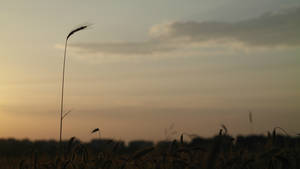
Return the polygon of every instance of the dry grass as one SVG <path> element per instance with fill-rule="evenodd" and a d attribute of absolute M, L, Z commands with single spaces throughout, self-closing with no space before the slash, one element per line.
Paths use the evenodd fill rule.
<path fill-rule="evenodd" d="M 80 142 L 73 137 L 67 142 L 64 142 L 63 154 L 58 154 L 53 158 L 41 156 L 36 151 L 32 151 L 29 156 L 25 157 L 21 160 L 17 160 L 19 165 L 17 166 L 11 163 L 9 168 L 30 169 L 142 169 L 233 169 L 300 169 L 300 139 L 297 137 L 292 137 L 284 135 L 279 135 L 275 130 L 282 130 L 276 127 L 268 137 L 262 136 L 249 136 L 245 137 L 241 136 L 234 138 L 229 135 L 226 127 L 222 125 L 222 132 L 218 135 L 209 139 L 199 138 L 195 138 L 190 142 L 185 142 L 182 134 L 178 140 L 168 141 L 139 149 L 134 152 L 121 152 L 123 146 L 121 142 L 106 141 L 104 144 L 105 149 L 95 151 L 89 144 Z"/>

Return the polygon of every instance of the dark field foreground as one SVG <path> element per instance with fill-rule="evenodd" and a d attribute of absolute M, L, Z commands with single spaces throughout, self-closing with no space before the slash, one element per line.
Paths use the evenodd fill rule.
<path fill-rule="evenodd" d="M 185 136 L 181 136 L 178 140 L 160 142 L 154 145 L 152 142 L 140 141 L 136 141 L 130 142 L 128 146 L 125 146 L 124 142 L 116 142 L 112 140 L 94 140 L 88 143 L 83 143 L 73 138 L 66 142 L 60 147 L 58 143 L 54 141 L 41 141 L 31 142 L 27 140 L 18 141 L 13 139 L 4 140 L 0 140 L 0 169 L 9 169 L 300 169 L 300 138 L 278 135 L 274 132 L 266 136 L 240 136 L 233 138 L 226 134 L 220 133 L 220 135 L 207 139 L 197 137 L 188 142 L 183 141 Z"/>

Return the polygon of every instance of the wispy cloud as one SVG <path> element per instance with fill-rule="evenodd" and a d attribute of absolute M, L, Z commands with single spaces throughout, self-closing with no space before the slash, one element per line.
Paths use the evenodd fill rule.
<path fill-rule="evenodd" d="M 109 54 L 124 55 L 133 55 L 161 53 L 165 53 L 192 44 L 204 45 L 209 42 L 230 42 L 242 44 L 249 47 L 271 47 L 286 46 L 291 47 L 300 45 L 300 7 L 278 12 L 267 13 L 259 17 L 232 23 L 228 22 L 215 22 L 211 21 L 203 22 L 192 21 L 182 22 L 180 21 L 156 25 L 151 28 L 149 32 L 150 36 L 149 40 L 141 42 L 111 42 L 107 43 L 103 42 L 99 43 L 83 43 L 73 44 L 70 46 L 77 48 L 81 52 Z"/>
<path fill-rule="evenodd" d="M 229 40 L 240 41 L 246 45 L 255 46 L 267 46 L 271 47 L 280 45 L 289 46 L 300 45 L 300 8 L 295 9 L 291 9 L 287 11 L 283 11 L 275 13 L 267 13 L 257 18 L 242 21 L 233 23 L 219 22 L 196 22 L 192 21 L 188 22 L 175 22 L 170 24 L 158 26 L 163 28 L 160 29 L 165 33 L 160 33 L 160 38 L 169 38 L 173 39 L 182 38 L 186 39 L 192 42 L 203 42 L 211 40 Z M 155 29 L 160 30 L 159 27 Z"/>
<path fill-rule="evenodd" d="M 85 43 L 73 44 L 72 47 L 78 48 L 85 51 L 86 52 L 91 53 L 98 52 L 103 53 L 118 54 L 122 54 L 126 55 L 131 54 L 151 54 L 159 52 L 166 52 L 174 50 L 177 46 L 173 44 L 169 43 L 165 43 L 161 41 L 157 40 L 150 40 L 152 41 L 136 42 L 119 42 L 99 43 Z"/>

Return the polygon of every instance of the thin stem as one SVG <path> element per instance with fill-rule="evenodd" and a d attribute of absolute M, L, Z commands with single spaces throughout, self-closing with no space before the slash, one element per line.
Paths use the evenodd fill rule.
<path fill-rule="evenodd" d="M 62 87 L 61 100 L 61 104 L 60 119 L 60 138 L 59 142 L 61 143 L 62 139 L 62 127 L 63 115 L 63 111 L 64 95 L 64 85 L 65 73 L 65 69 L 66 55 L 67 47 L 67 43 L 68 37 L 65 42 L 64 58 L 63 63 L 63 68 L 62 83 Z"/>
<path fill-rule="evenodd" d="M 89 25 L 85 25 L 81 26 L 73 30 L 67 35 L 65 43 L 64 58 L 63 63 L 63 67 L 62 84 L 62 88 L 61 99 L 61 103 L 60 120 L 60 136 L 59 141 L 61 146 L 62 138 L 62 126 L 63 118 L 70 112 L 67 112 L 64 116 L 63 114 L 63 110 L 64 106 L 63 108 L 64 98 L 64 86 L 65 72 L 66 56 L 67 48 L 67 44 L 68 40 L 70 37 L 72 35 L 77 32 L 87 28 L 88 26 Z"/>
<path fill-rule="evenodd" d="M 64 119 L 70 112 L 71 114 L 71 110 L 69 110 L 69 111 L 64 114 L 63 113 L 62 119 Z"/>

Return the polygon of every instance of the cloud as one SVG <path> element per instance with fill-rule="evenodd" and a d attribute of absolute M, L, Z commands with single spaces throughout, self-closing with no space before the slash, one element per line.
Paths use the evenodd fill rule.
<path fill-rule="evenodd" d="M 150 39 L 143 42 L 131 42 L 87 43 L 72 44 L 72 46 L 78 49 L 82 52 L 124 55 L 136 55 L 145 54 L 164 53 L 172 51 L 176 49 L 184 47 L 191 44 L 202 46 L 211 42 L 222 43 L 226 42 L 226 43 L 230 42 L 233 44 L 241 44 L 248 47 L 271 47 L 286 46 L 291 47 L 300 45 L 300 7 L 278 12 L 268 13 L 256 18 L 235 22 L 215 22 L 211 21 L 203 22 L 191 21 L 183 22 L 177 21 L 153 26 L 149 31 Z"/>
<path fill-rule="evenodd" d="M 88 43 L 72 44 L 72 47 L 78 48 L 83 50 L 86 52 L 91 53 L 100 52 L 98 53 L 123 54 L 125 55 L 130 54 L 151 54 L 159 52 L 168 52 L 173 50 L 176 49 L 176 45 L 169 43 L 163 43 L 162 41 L 156 40 L 150 40 L 152 41 L 136 42 L 119 42 L 99 43 Z"/>
<path fill-rule="evenodd" d="M 184 39 L 191 42 L 195 42 L 218 41 L 226 40 L 239 41 L 247 45 L 254 46 L 268 46 L 270 47 L 282 45 L 290 46 L 299 45 L 300 43 L 300 7 L 295 9 L 291 9 L 287 11 L 283 11 L 276 13 L 267 13 L 257 18 L 242 21 L 233 23 L 219 22 L 197 22 L 193 21 L 185 22 L 175 22 L 162 25 L 155 26 L 152 30 L 152 35 L 158 38 L 163 39 Z"/>

